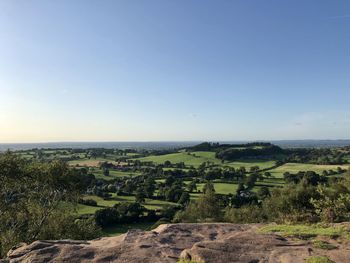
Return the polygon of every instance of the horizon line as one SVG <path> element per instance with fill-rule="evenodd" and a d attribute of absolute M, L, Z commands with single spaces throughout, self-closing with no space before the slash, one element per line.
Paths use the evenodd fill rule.
<path fill-rule="evenodd" d="M 350 141 L 350 137 L 349 139 L 247 139 L 225 140 L 129 140 L 125 140 L 117 141 L 113 140 L 109 141 L 49 141 L 41 142 L 43 141 L 27 142 L 0 142 L 0 144 L 44 144 L 67 143 L 184 143 L 189 142 L 187 143 L 194 142 L 257 142 L 280 141 Z"/>

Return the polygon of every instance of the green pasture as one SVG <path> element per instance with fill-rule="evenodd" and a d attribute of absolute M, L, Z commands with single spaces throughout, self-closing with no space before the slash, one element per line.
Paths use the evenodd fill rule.
<path fill-rule="evenodd" d="M 325 170 L 330 171 L 328 170 L 332 170 L 336 171 L 337 167 L 341 167 L 343 169 L 348 169 L 349 165 L 319 165 L 313 164 L 293 163 L 287 163 L 283 165 L 269 171 L 273 177 L 278 178 L 283 178 L 283 175 L 285 172 L 296 173 L 300 171 L 314 171 L 318 173 L 322 173 Z"/>
<path fill-rule="evenodd" d="M 212 183 L 214 184 L 215 192 L 219 194 L 235 194 L 238 186 L 236 183 Z M 203 183 L 198 183 L 196 188 L 202 192 L 203 192 L 203 188 L 205 184 Z"/>
<path fill-rule="evenodd" d="M 156 164 L 162 164 L 166 161 L 169 161 L 174 164 L 184 162 L 186 166 L 189 166 L 198 167 L 204 162 L 211 162 L 217 165 L 221 163 L 220 159 L 215 158 L 215 153 L 213 152 L 176 152 L 178 153 L 174 153 L 163 155 L 157 155 L 159 156 L 154 155 L 140 158 L 136 159 L 145 162 L 152 162 Z"/>
<path fill-rule="evenodd" d="M 261 169 L 266 169 L 272 167 L 276 165 L 276 161 L 272 160 L 254 159 L 243 159 L 239 161 L 230 162 L 226 162 L 222 165 L 232 167 L 236 169 L 239 169 L 240 167 L 244 167 L 248 170 L 252 167 L 257 166 Z"/>
<path fill-rule="evenodd" d="M 114 205 L 118 203 L 125 202 L 135 202 L 135 196 L 116 196 L 118 195 L 113 194 L 111 199 L 105 200 L 102 198 L 97 196 L 91 195 L 87 195 L 83 198 L 86 199 L 91 199 L 96 201 L 98 206 L 96 207 L 79 204 L 77 208 L 77 213 L 80 214 L 91 214 L 95 213 L 95 211 L 105 207 L 111 207 Z M 146 207 L 148 209 L 159 209 L 159 210 L 169 205 L 178 205 L 175 203 L 169 202 L 161 200 L 150 199 L 146 198 L 145 203 L 141 204 Z"/>
<path fill-rule="evenodd" d="M 88 167 L 93 166 L 98 166 L 99 161 L 100 162 L 102 162 L 115 161 L 108 158 L 94 158 L 92 159 L 84 158 L 82 159 L 75 160 L 69 161 L 68 160 L 68 164 L 72 166 L 84 166 Z"/>
<path fill-rule="evenodd" d="M 215 157 L 215 152 L 204 151 L 190 152 L 186 152 L 182 151 L 175 153 L 170 154 L 155 156 L 149 156 L 136 159 L 145 162 L 152 162 L 156 164 L 163 164 L 165 161 L 169 161 L 174 164 L 183 162 L 187 166 L 192 166 L 198 168 L 201 164 L 205 162 L 209 162 L 215 165 L 221 166 L 225 166 L 237 168 L 244 167 L 247 169 L 254 166 L 259 166 L 260 169 L 264 169 L 272 167 L 276 164 L 274 160 L 252 159 L 246 159 L 238 161 L 233 162 L 229 162 L 225 161 L 224 163 L 219 159 Z"/>
<path fill-rule="evenodd" d="M 93 169 L 91 169 L 90 172 L 95 175 L 96 179 L 100 179 L 107 180 L 107 181 L 122 177 L 131 177 L 141 175 L 141 173 L 137 172 L 130 172 L 132 171 L 125 172 L 117 170 L 114 170 L 110 169 L 109 172 L 109 176 L 107 176 L 103 175 L 103 171 L 101 169 L 95 168 Z"/>

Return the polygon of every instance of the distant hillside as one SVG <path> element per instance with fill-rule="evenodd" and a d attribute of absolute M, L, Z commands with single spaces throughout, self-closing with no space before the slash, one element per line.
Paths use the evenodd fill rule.
<path fill-rule="evenodd" d="M 213 151 L 218 152 L 218 151 L 227 149 L 232 148 L 246 148 L 263 147 L 267 147 L 272 145 L 271 143 L 267 142 L 260 142 L 242 143 L 232 144 L 226 143 L 222 144 L 218 143 L 205 142 L 189 147 L 185 148 L 189 151 Z"/>
<path fill-rule="evenodd" d="M 204 143 L 199 144 L 192 147 L 188 147 L 186 151 L 207 151 L 216 152 L 215 157 L 219 159 L 227 161 L 231 161 L 243 158 L 251 158 L 264 157 L 264 158 L 275 155 L 282 154 L 284 150 L 279 147 L 270 143 L 262 142 L 257 142 L 242 144 L 224 144 L 204 142 Z"/>

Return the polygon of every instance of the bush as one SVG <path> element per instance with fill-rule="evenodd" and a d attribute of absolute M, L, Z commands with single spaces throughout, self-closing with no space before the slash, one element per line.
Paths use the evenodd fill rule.
<path fill-rule="evenodd" d="M 224 220 L 225 222 L 236 223 L 258 223 L 265 222 L 267 221 L 267 217 L 261 207 L 255 206 L 244 206 L 240 208 L 227 208 L 225 211 Z"/>
<path fill-rule="evenodd" d="M 79 170 L 71 169 L 66 163 L 59 161 L 55 161 L 48 163 L 42 163 L 34 161 L 28 162 L 11 153 L 0 154 L 0 257 L 4 255 L 13 246 L 21 242 L 29 243 L 38 239 L 59 239 L 70 238 L 83 239 L 87 236 L 81 235 L 86 231 L 91 234 L 87 235 L 95 238 L 98 234 L 97 228 L 90 229 L 86 224 L 80 221 L 75 222 L 74 211 L 74 205 L 69 204 L 76 204 L 80 193 L 86 190 L 86 187 L 89 183 L 85 176 Z"/>
<path fill-rule="evenodd" d="M 310 200 L 313 198 L 317 200 L 320 196 L 318 192 L 316 187 L 312 186 L 307 186 L 300 184 L 298 185 L 288 185 L 281 189 L 273 189 L 270 197 L 265 199 L 262 204 L 262 207 L 266 215 L 270 221 L 282 223 L 285 222 L 293 223 L 302 222 L 313 222 L 318 219 L 315 216 L 315 209 L 313 205 Z"/>
<path fill-rule="evenodd" d="M 95 214 L 95 220 L 96 224 L 102 227 L 105 227 L 113 224 L 119 221 L 119 214 L 117 210 L 114 208 L 112 208 L 108 207 L 108 208 L 101 209 L 96 211 Z"/>
<path fill-rule="evenodd" d="M 345 221 L 350 219 L 350 193 L 340 193 L 332 189 L 328 189 L 324 187 L 319 187 L 316 191 L 320 194 L 320 198 L 316 199 L 317 198 L 311 198 L 311 203 L 315 206 L 315 211 L 320 217 L 322 221 L 329 222 L 336 222 Z"/>
<path fill-rule="evenodd" d="M 176 214 L 174 220 L 176 222 L 211 222 L 218 221 L 222 220 L 222 214 L 220 206 L 218 205 L 218 201 L 215 195 L 215 193 L 209 190 L 204 194 L 196 201 L 191 203 L 186 207 L 184 211 L 181 211 Z"/>
<path fill-rule="evenodd" d="M 125 203 L 121 203 L 115 204 L 113 208 L 116 210 L 119 216 L 119 221 L 117 222 L 124 223 L 138 222 L 143 215 L 143 212 L 146 211 L 145 207 L 141 206 L 140 204 L 136 202 L 132 203 L 128 203 L 124 202 Z"/>

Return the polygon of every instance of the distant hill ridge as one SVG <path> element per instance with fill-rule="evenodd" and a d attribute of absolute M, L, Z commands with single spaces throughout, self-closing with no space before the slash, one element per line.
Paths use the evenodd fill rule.
<path fill-rule="evenodd" d="M 283 149 L 278 146 L 265 142 L 255 142 L 243 144 L 223 144 L 206 142 L 190 147 L 186 148 L 187 151 L 209 151 L 216 152 L 215 156 L 219 159 L 226 161 L 233 161 L 242 158 L 253 158 L 262 157 L 266 158 L 283 153 Z"/>

